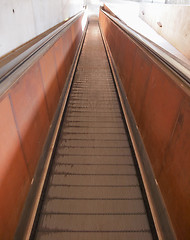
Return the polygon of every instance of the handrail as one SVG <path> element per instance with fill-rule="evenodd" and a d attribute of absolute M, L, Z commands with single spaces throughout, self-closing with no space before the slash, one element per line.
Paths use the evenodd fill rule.
<path fill-rule="evenodd" d="M 190 87 L 190 66 L 186 65 L 185 63 L 181 64 L 180 60 L 169 52 L 165 51 L 159 46 L 138 32 L 126 25 L 122 20 L 117 17 L 113 16 L 107 12 L 101 7 L 100 10 L 109 18 L 131 37 L 140 44 L 143 45 L 144 48 L 150 52 L 164 64 L 171 69 L 174 73 L 178 75 L 184 83 Z"/>
<path fill-rule="evenodd" d="M 71 17 L 64 23 L 56 29 L 43 38 L 39 41 L 30 47 L 22 53 L 16 57 L 0 68 L 0 83 L 2 82 L 8 77 L 17 69 L 24 63 L 29 59 L 45 45 L 49 42 L 54 38 L 62 31 L 80 16 L 84 13 L 84 9 L 73 16 Z"/>

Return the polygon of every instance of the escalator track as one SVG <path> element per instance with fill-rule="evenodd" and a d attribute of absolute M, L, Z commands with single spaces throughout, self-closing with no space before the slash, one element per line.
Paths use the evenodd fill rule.
<path fill-rule="evenodd" d="M 113 239 L 152 239 L 156 238 L 154 232 L 150 226 L 152 224 L 147 214 L 147 208 L 142 191 L 132 151 L 116 90 L 101 36 L 97 20 L 92 19 L 89 23 L 82 51 L 73 82 L 62 124 L 57 146 L 44 196 L 39 218 L 34 231 L 33 238 L 38 240 L 51 239 L 78 239 L 76 240 Z"/>

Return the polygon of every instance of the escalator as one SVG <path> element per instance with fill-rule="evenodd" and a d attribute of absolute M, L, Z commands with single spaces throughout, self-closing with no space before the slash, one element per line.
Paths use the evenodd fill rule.
<path fill-rule="evenodd" d="M 63 119 L 58 141 L 47 183 L 45 189 L 45 193 L 41 202 L 40 213 L 36 218 L 31 238 L 39 240 L 50 239 L 73 239 L 82 240 L 107 239 L 111 240 L 116 239 L 157 239 L 146 198 L 131 144 L 118 97 L 102 40 L 98 24 L 98 20 L 92 18 L 89 23 L 83 47 L 73 82 Z"/>

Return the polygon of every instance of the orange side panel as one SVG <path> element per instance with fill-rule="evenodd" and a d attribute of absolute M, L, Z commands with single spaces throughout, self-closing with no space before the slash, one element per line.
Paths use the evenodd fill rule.
<path fill-rule="evenodd" d="M 118 61 L 118 65 L 120 66 L 120 71 L 125 77 L 124 81 L 124 85 L 126 92 L 127 96 L 128 95 L 129 85 L 130 87 L 131 76 L 134 64 L 136 50 L 136 46 L 130 39 L 126 38 L 126 45 L 123 45 L 125 46 L 123 50 L 121 45 L 120 53 Z"/>
<path fill-rule="evenodd" d="M 45 100 L 45 96 L 41 76 L 39 65 L 40 64 L 36 63 L 24 74 L 14 88 L 12 88 L 10 93 L 12 101 L 19 132 L 21 137 L 21 140 L 24 152 L 30 172 L 31 176 L 33 176 L 37 163 L 41 153 L 44 142 L 48 132 L 49 124 L 47 105 Z"/>
<path fill-rule="evenodd" d="M 74 55 L 77 49 L 78 45 L 78 44 L 80 40 L 82 31 L 82 15 L 78 20 L 74 22 L 75 23 L 71 26 L 72 38 L 72 42 L 74 43 L 73 47 Z"/>
<path fill-rule="evenodd" d="M 76 43 L 75 39 L 76 41 L 77 34 L 76 29 L 77 31 L 77 26 L 78 22 L 75 21 L 72 25 L 71 27 L 71 31 L 73 46 L 73 50 L 72 48 L 73 52 L 74 53 L 77 47 Z"/>
<path fill-rule="evenodd" d="M 136 50 L 137 48 L 134 42 L 127 37 L 125 33 L 117 27 L 114 23 L 110 22 L 106 31 L 105 36 L 106 34 L 106 39 L 108 43 L 117 67 L 119 75 L 120 75 L 122 81 L 127 95 L 128 95 L 128 91 L 130 86 L 131 76 L 134 64 Z"/>
<path fill-rule="evenodd" d="M 63 41 L 61 37 L 54 45 L 53 47 L 54 51 L 55 59 L 56 63 L 57 75 L 60 89 L 60 93 L 61 93 L 64 86 L 65 81 L 66 77 L 65 70 L 65 64 L 63 52 Z"/>
<path fill-rule="evenodd" d="M 190 156 L 190 117 L 190 103 L 189 98 L 186 98 L 184 102 L 182 103 L 171 142 L 170 143 L 162 170 L 159 178 L 160 186 L 162 190 L 168 208 L 173 220 L 176 231 L 177 229 L 178 239 L 190 239 Z"/>
<path fill-rule="evenodd" d="M 64 34 L 62 38 L 63 40 L 63 54 L 65 62 L 64 67 L 65 65 L 65 75 L 67 76 L 69 72 L 72 61 L 72 59 L 70 54 L 72 43 L 71 29 L 68 29 Z"/>
<path fill-rule="evenodd" d="M 44 87 L 45 91 L 45 96 L 46 98 L 50 122 L 51 122 L 55 112 L 59 100 L 60 94 L 58 83 L 56 68 L 56 65 L 54 55 L 53 48 L 50 48 L 43 57 L 42 56 L 39 62 L 40 62 L 40 66 L 43 82 Z"/>
<path fill-rule="evenodd" d="M 182 98 L 182 94 L 181 90 L 177 87 L 175 83 L 170 80 L 166 74 L 154 64 L 147 87 L 145 100 L 143 105 L 140 120 L 140 126 L 139 126 L 143 139 L 153 167 L 155 172 L 156 177 L 158 177 L 162 168 L 164 161 L 165 152 L 167 149 L 168 144 L 172 135 L 173 129 L 175 126 L 178 115 L 179 108 Z"/>
<path fill-rule="evenodd" d="M 131 82 L 128 93 L 128 97 L 130 104 L 131 102 L 131 107 L 135 116 L 136 121 L 138 126 L 140 125 L 140 118 L 143 110 L 142 107 L 146 93 L 147 85 L 150 75 L 152 67 L 152 65 L 151 60 L 145 55 L 144 55 L 142 51 L 138 49 L 136 53 L 135 60 L 134 59 L 135 64 L 135 68 L 134 66 L 133 69 L 131 77 Z"/>
<path fill-rule="evenodd" d="M 10 102 L 8 96 L 0 102 L 0 111 L 1 115 L 0 120 L 0 157 L 0 203 L 0 239 L 13 239 L 16 228 L 26 196 L 27 194 L 31 179 L 30 179 L 21 146 L 12 111 Z"/>

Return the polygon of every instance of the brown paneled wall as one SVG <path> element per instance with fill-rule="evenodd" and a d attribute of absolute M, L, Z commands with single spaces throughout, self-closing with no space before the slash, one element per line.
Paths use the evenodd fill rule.
<path fill-rule="evenodd" d="M 107 42 L 123 85 L 137 124 L 139 128 L 144 144 L 148 154 L 158 183 L 160 188 L 169 214 L 178 239 L 190 239 L 190 159 L 190 91 L 189 87 L 182 83 L 182 81 L 153 56 L 132 39 L 103 13 L 101 11 L 99 17 L 101 30 L 105 40 Z"/>
<path fill-rule="evenodd" d="M 14 234 L 19 220 L 24 203 L 40 157 L 53 118 L 67 77 L 70 69 L 78 46 L 82 35 L 81 16 L 71 25 L 46 53 L 37 60 L 19 79 L 15 79 L 15 83 L 5 94 L 0 97 L 0 187 L 0 239 L 13 239 Z"/>

